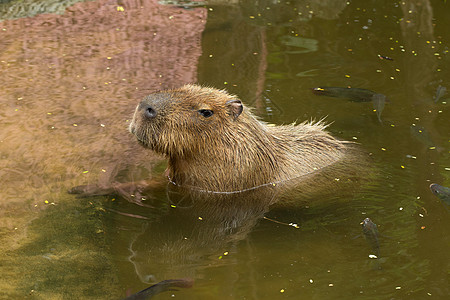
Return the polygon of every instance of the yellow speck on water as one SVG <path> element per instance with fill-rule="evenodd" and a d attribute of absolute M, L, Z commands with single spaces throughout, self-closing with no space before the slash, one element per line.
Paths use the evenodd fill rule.
<path fill-rule="evenodd" d="M 222 254 L 226 256 L 227 255 L 228 255 L 229 252 L 227 251 Z"/>
<path fill-rule="evenodd" d="M 403 170 L 405 168 L 402 164 L 401 167 Z"/>
<path fill-rule="evenodd" d="M 430 150 L 435 150 L 437 148 L 433 146 L 434 147 L 429 147 Z"/>
<path fill-rule="evenodd" d="M 81 173 L 85 174 L 89 172 L 88 170 L 84 171 Z"/>
<path fill-rule="evenodd" d="M 45 200 L 44 203 L 47 204 L 50 202 L 47 200 Z"/>
<path fill-rule="evenodd" d="M 107 57 L 108 60 L 111 60 L 113 58 L 111 57 Z"/>
<path fill-rule="evenodd" d="M 169 16 L 169 19 L 173 19 L 175 17 L 173 16 Z"/>
<path fill-rule="evenodd" d="M 176 205 L 171 204 L 170 207 L 175 208 L 176 208 Z"/>
<path fill-rule="evenodd" d="M 117 6 L 117 11 L 122 12 L 124 11 L 124 7 L 122 6 Z"/>
<path fill-rule="evenodd" d="M 202 217 L 198 217 L 199 220 L 203 220 L 203 218 Z"/>
<path fill-rule="evenodd" d="M 256 17 L 252 16 L 249 16 L 250 19 L 254 19 Z"/>
<path fill-rule="evenodd" d="M 331 283 L 327 286 L 332 287 L 335 285 Z"/>
<path fill-rule="evenodd" d="M 75 127 L 79 126 L 78 125 L 74 123 L 73 126 Z"/>
<path fill-rule="evenodd" d="M 47 112 L 47 115 L 52 115 L 52 113 L 51 112 Z"/>
<path fill-rule="evenodd" d="M 281 288 L 280 293 L 284 293 L 285 291 L 286 290 L 282 289 Z"/>
<path fill-rule="evenodd" d="M 97 229 L 96 232 L 97 234 L 102 233 L 103 233 L 103 230 L 99 229 Z"/>
<path fill-rule="evenodd" d="M 346 78 L 350 78 L 351 76 L 347 74 L 345 76 Z"/>
<path fill-rule="evenodd" d="M 386 151 L 386 148 L 381 148 L 382 151 Z"/>
<path fill-rule="evenodd" d="M 101 169 L 102 172 L 106 172 L 106 170 L 105 169 Z"/>

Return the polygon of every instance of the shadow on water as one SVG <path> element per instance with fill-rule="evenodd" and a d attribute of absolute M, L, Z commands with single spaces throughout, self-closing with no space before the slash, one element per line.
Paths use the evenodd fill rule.
<path fill-rule="evenodd" d="M 12 1 L 0 1 L 0 248 L 2 269 L 0 299 L 119 299 L 159 281 L 185 277 L 195 280 L 194 288 L 157 295 L 158 299 L 273 299 L 282 298 L 329 299 L 357 297 L 364 299 L 447 299 L 449 292 L 450 231 L 449 212 L 429 190 L 430 182 L 450 187 L 449 111 L 446 94 L 434 102 L 438 87 L 449 88 L 449 6 L 444 0 L 384 1 L 203 1 L 196 3 L 157 1 Z M 165 171 L 164 159 L 142 149 L 125 129 L 137 103 L 143 96 L 158 89 L 178 86 L 192 81 L 235 92 L 266 121 L 279 124 L 327 116 L 333 136 L 356 142 L 369 161 L 360 174 L 353 174 L 351 163 L 343 173 L 320 174 L 292 189 L 285 186 L 268 187 L 236 195 L 205 195 L 162 184 L 154 189 L 143 207 L 116 197 L 75 198 L 65 192 L 71 187 L 88 184 L 135 181 L 152 178 Z M 312 96 L 311 89 L 320 86 L 364 88 L 387 96 L 391 101 L 383 108 L 382 125 L 371 105 Z M 370 247 L 363 239 L 353 239 L 362 232 L 360 222 L 368 217 L 377 224 L 380 235 L 380 269 L 375 269 Z"/>

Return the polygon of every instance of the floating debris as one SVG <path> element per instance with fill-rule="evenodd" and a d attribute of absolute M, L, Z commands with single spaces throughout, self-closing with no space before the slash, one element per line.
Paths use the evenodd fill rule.
<path fill-rule="evenodd" d="M 379 55 L 377 56 L 382 60 L 386 60 L 393 61 L 394 59 L 387 56 Z"/>
<path fill-rule="evenodd" d="M 290 222 L 292 223 L 287 223 L 278 221 L 273 219 L 271 219 L 267 217 L 262 217 L 265 219 L 272 222 L 277 223 L 282 225 L 291 226 L 298 229 L 299 228 L 300 228 L 298 224 L 294 223 Z"/>

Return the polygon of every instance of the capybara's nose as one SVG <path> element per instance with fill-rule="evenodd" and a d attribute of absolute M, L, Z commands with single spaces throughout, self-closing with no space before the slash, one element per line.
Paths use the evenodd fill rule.
<path fill-rule="evenodd" d="M 140 108 L 141 111 L 143 111 L 144 116 L 149 119 L 152 119 L 156 117 L 157 116 L 157 112 L 155 108 L 152 106 L 146 103 L 141 103 Z"/>
<path fill-rule="evenodd" d="M 149 118 L 153 118 L 156 117 L 157 113 L 155 109 L 150 106 L 148 106 L 145 110 L 145 116 Z"/>

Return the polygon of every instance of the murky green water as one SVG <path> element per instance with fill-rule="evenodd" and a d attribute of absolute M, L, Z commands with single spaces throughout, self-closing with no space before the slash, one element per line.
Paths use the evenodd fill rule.
<path fill-rule="evenodd" d="M 119 299 L 161 280 L 186 277 L 194 279 L 194 288 L 160 294 L 157 299 L 350 299 L 446 299 L 450 293 L 450 208 L 433 196 L 428 187 L 432 181 L 450 187 L 450 125 L 449 94 L 434 102 L 437 86 L 450 87 L 449 43 L 450 9 L 446 1 L 217 1 L 175 4 L 167 1 L 27 1 L 0 1 L 0 245 L 1 260 L 0 299 Z M 327 117 L 332 134 L 340 138 L 357 141 L 370 162 L 363 180 L 336 182 L 336 191 L 321 191 L 305 198 L 292 196 L 287 206 L 280 202 L 269 207 L 270 193 L 261 198 L 253 194 L 213 200 L 214 205 L 198 205 L 164 186 L 155 189 L 149 207 L 111 197 L 76 198 L 65 191 L 80 184 L 138 180 L 155 176 L 165 169 L 163 160 L 140 147 L 125 129 L 137 103 L 147 93 L 193 81 L 227 90 L 238 95 L 266 121 L 277 124 Z M 320 86 L 355 87 L 373 90 L 389 97 L 379 122 L 371 104 L 313 95 L 311 89 Z M 370 259 L 371 249 L 361 236 L 361 221 L 369 216 L 378 226 L 381 236 L 379 260 Z M 222 205 L 224 200 L 239 203 L 231 210 Z M 379 55 L 394 59 L 380 59 Z"/>

